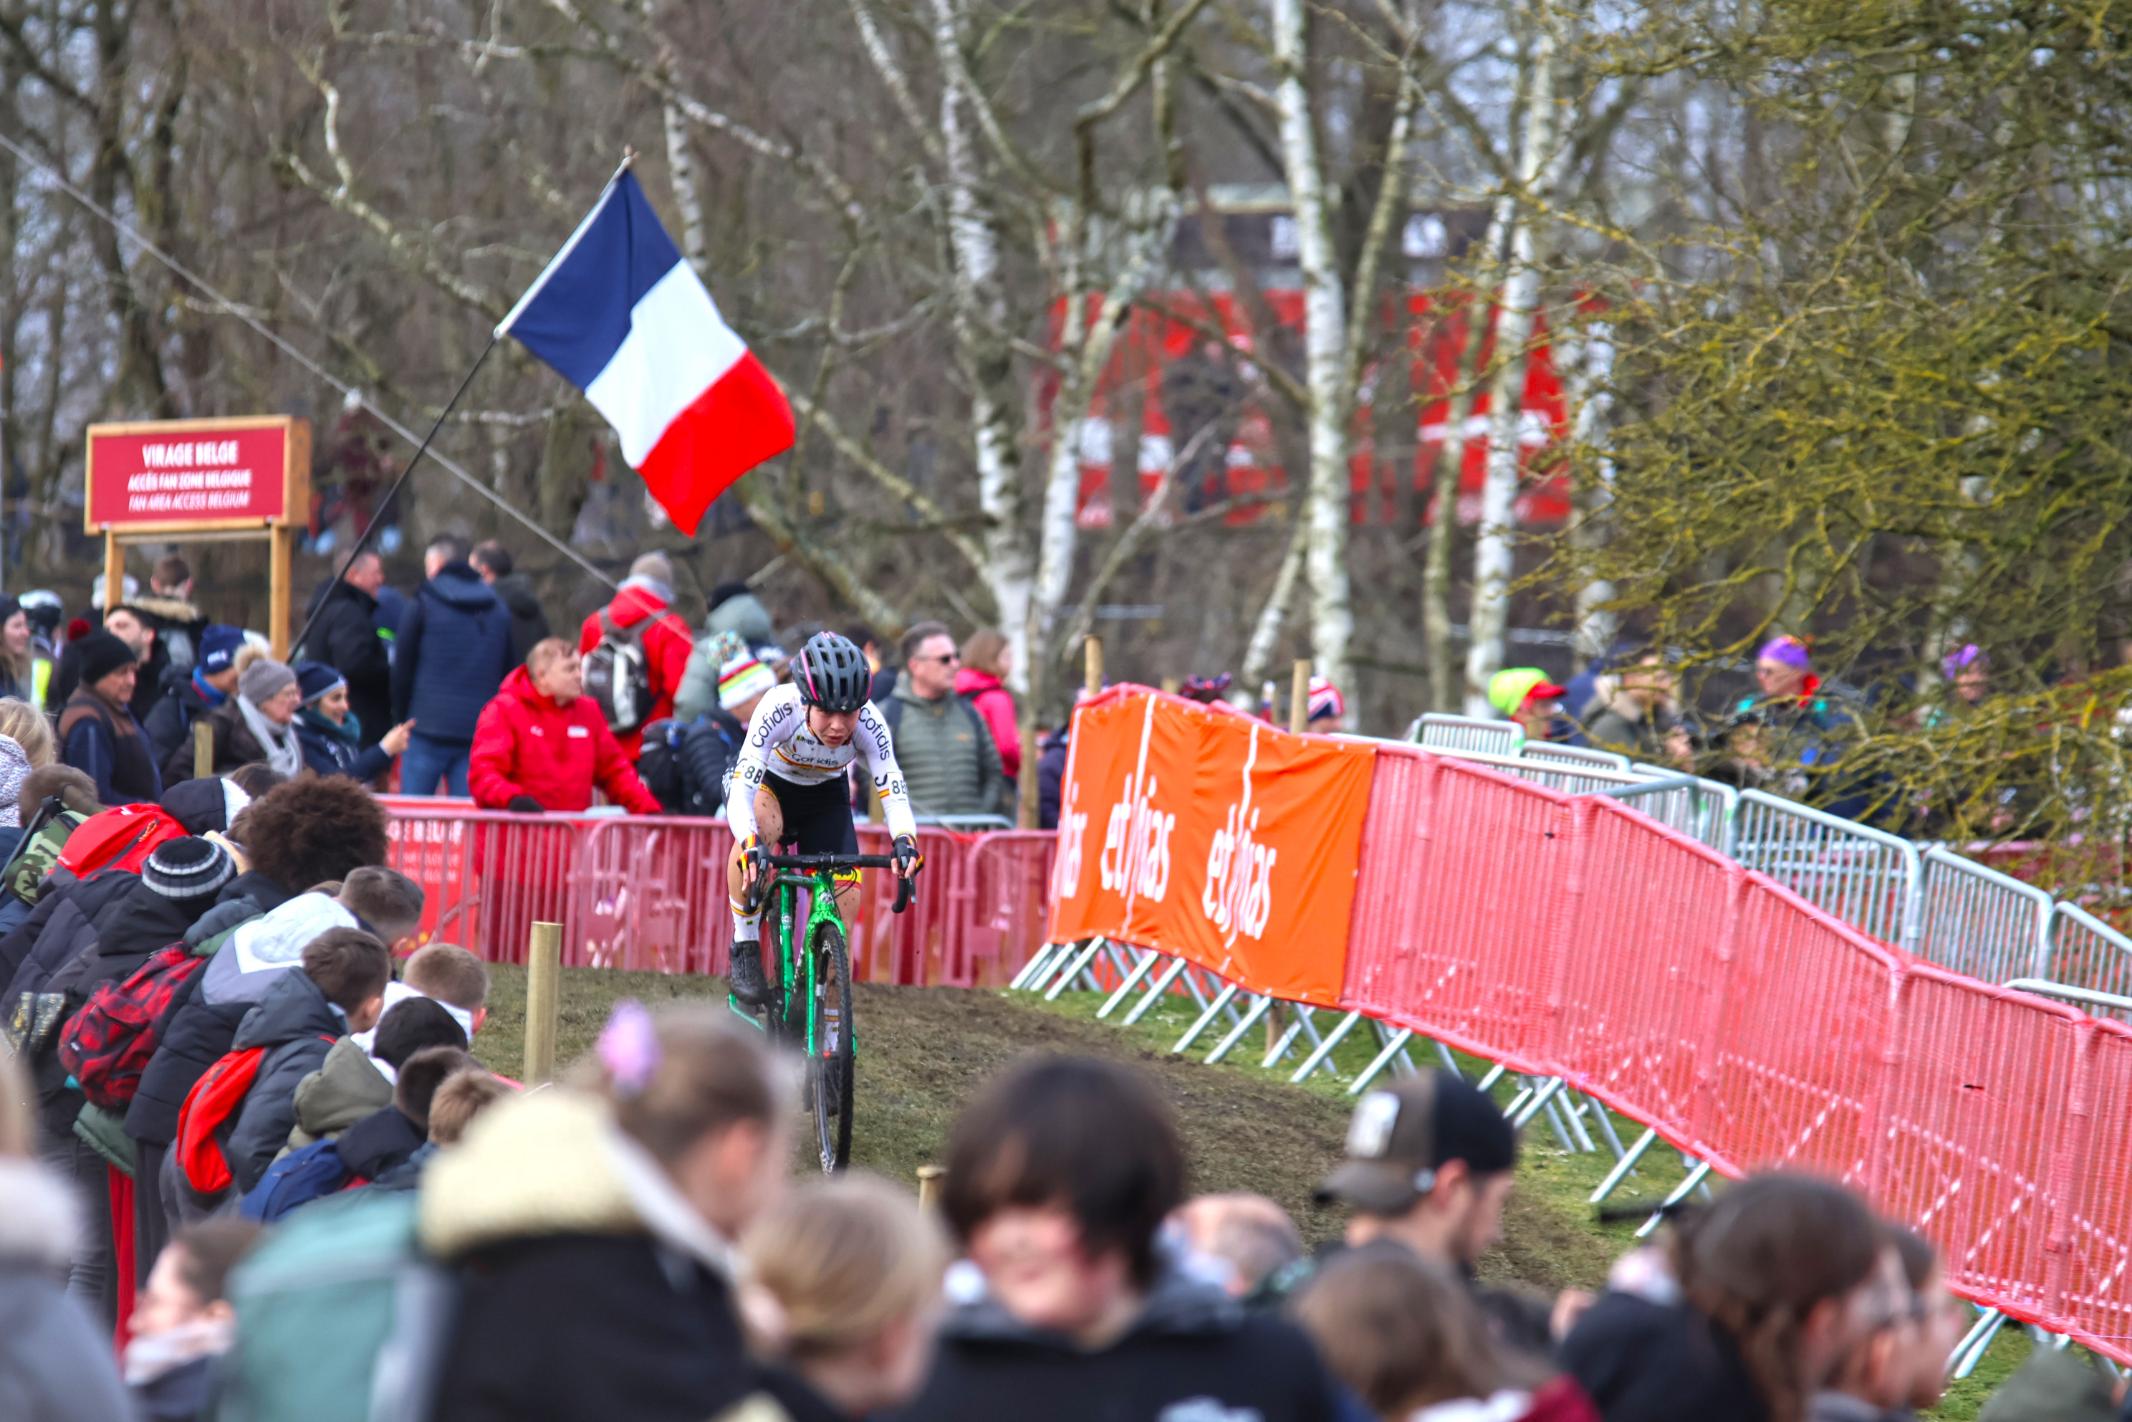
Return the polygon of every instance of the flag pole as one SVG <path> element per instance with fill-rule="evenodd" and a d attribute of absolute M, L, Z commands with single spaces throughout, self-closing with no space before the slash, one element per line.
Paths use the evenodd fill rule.
<path fill-rule="evenodd" d="M 485 346 L 435 420 L 413 455 L 373 510 L 369 519 L 334 575 L 333 582 L 339 583 L 366 549 L 401 488 L 421 461 L 444 424 L 501 338 L 501 332 L 494 332 Z M 321 596 L 312 608 L 300 633 L 290 645 L 291 660 L 296 657 L 325 608 L 327 599 Z"/>

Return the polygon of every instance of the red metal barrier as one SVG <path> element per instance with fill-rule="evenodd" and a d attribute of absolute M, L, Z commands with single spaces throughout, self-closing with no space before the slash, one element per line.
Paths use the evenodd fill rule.
<path fill-rule="evenodd" d="M 522 816 L 477 810 L 465 801 L 388 797 L 391 862 L 425 888 L 424 939 L 458 942 L 492 961 L 523 963 L 532 922 L 543 919 L 564 925 L 564 964 L 674 973 L 724 973 L 732 939 L 725 870 L 733 840 L 723 820 L 598 816 Z M 1049 833 L 965 836 L 926 827 L 918 837 L 926 860 L 915 907 L 902 916 L 893 915 L 894 879 L 885 873 L 865 874 L 857 903 L 847 915 L 855 979 L 909 985 L 1002 986 L 1040 944 L 1053 838 Z M 885 828 L 861 827 L 861 851 L 886 854 L 891 846 Z"/>
<path fill-rule="evenodd" d="M 1414 750 L 1384 746 L 1376 759 L 1341 1003 L 1534 1075 L 1562 1076 L 1729 1175 L 1779 1165 L 1846 1179 L 1896 1217 L 1915 1222 L 1946 1252 L 1949 1282 L 1963 1294 L 2067 1334 L 2113 1358 L 2132 1361 L 2132 1133 L 2132 1030 L 1925 965 L 1842 924 L 1782 887 L 1614 801 L 1564 795 Z"/>

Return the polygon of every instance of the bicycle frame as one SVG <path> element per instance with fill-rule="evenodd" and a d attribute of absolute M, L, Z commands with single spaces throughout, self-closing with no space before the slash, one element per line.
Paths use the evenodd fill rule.
<path fill-rule="evenodd" d="M 775 904 L 778 941 L 782 950 L 779 955 L 779 979 L 786 1005 L 796 985 L 804 988 L 807 1006 L 804 1051 L 811 1056 L 816 1053 L 818 1021 L 813 956 L 806 951 L 821 923 L 834 922 L 842 932 L 847 928 L 836 905 L 837 879 L 832 871 L 795 872 L 780 870 L 770 882 Z M 799 890 L 804 885 L 812 890 L 807 917 L 802 932 L 793 932 Z"/>

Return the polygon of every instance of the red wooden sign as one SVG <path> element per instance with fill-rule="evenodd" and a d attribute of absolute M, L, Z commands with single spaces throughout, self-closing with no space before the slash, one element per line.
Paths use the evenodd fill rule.
<path fill-rule="evenodd" d="M 302 524 L 309 519 L 309 429 L 305 420 L 279 416 L 97 425 L 87 431 L 85 523 L 88 531 L 122 534 L 254 529 Z"/>

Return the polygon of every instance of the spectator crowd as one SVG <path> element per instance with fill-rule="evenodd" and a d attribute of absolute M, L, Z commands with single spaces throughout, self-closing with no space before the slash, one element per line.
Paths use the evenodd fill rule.
<path fill-rule="evenodd" d="M 393 588 L 379 554 L 362 550 L 309 598 L 302 644 L 288 664 L 272 659 L 264 639 L 201 612 L 183 558 L 160 559 L 144 593 L 129 577 L 113 602 L 67 624 L 58 597 L 43 590 L 0 600 L 0 696 L 48 712 L 58 761 L 87 775 L 100 804 L 150 802 L 203 771 L 219 778 L 246 766 L 341 776 L 382 791 L 468 798 L 481 808 L 522 813 L 579 812 L 605 802 L 631 813 L 717 816 L 724 808 L 727 778 L 757 703 L 789 673 L 773 614 L 745 582 L 713 587 L 700 628 L 677 614 L 674 567 L 662 553 L 639 556 L 610 599 L 582 622 L 575 641 L 557 636 L 534 588 L 503 545 L 443 535 L 422 550 L 423 580 L 408 594 Z M 922 621 L 892 645 L 864 626 L 850 629 L 875 671 L 873 697 L 898 735 L 899 756 L 919 816 L 982 825 L 1012 818 L 1021 753 L 1008 639 L 982 627 L 961 645 L 945 624 Z M 16 752 L 0 742 L 0 790 Z"/>
<path fill-rule="evenodd" d="M 1359 1097 L 1344 1143 L 1328 1140 L 1320 1200 L 1342 1210 L 1340 1235 L 1311 1251 L 1281 1205 L 1253 1194 L 1192 1195 L 1187 1155 L 1165 1098 L 1135 1069 L 1085 1058 L 1033 1057 L 977 1088 L 948 1135 L 938 1211 L 864 1176 L 793 1185 L 795 1070 L 719 1001 L 617 1007 L 592 1052 L 561 1084 L 524 1091 L 482 1062 L 490 974 L 471 952 L 425 938 L 423 890 L 386 865 L 386 818 L 369 785 L 397 759 L 502 809 L 580 811 L 596 791 L 629 810 L 714 809 L 724 765 L 783 659 L 759 600 L 726 588 L 700 641 L 671 613 L 671 571 L 649 554 L 573 645 L 503 584 L 510 564 L 441 539 L 394 635 L 354 636 L 381 603 L 362 560 L 322 595 L 313 643 L 350 663 L 273 661 L 229 626 L 181 620 L 176 600 L 81 631 L 50 658 L 57 718 L 26 697 L 0 701 L 0 1419 L 358 1417 L 455 1419 L 1145 1419 L 1149 1422 L 1666 1422 L 1895 1420 L 1934 1407 L 1967 1315 L 1926 1240 L 1829 1180 L 1757 1175 L 1673 1216 L 1661 1241 L 1623 1256 L 1600 1291 L 1541 1294 L 1480 1279 L 1516 1185 L 1520 1139 L 1491 1096 L 1449 1072 L 1415 1073 Z M 915 625 L 876 670 L 920 804 L 998 806 L 1014 757 L 1004 640 Z M 1983 1412 L 1988 1420 L 2129 1417 L 2111 1376 L 2045 1348 Z M 1668 748 L 1668 677 L 1658 659 L 1633 659 L 1594 692 L 1612 733 Z M 1504 713 L 1538 718 L 1567 692 L 1538 676 L 1504 683 Z M 148 645 L 166 646 L 158 700 L 136 713 Z M 1340 691 L 1312 685 L 1305 713 L 1337 722 Z M 203 776 L 188 751 L 203 724 L 211 762 Z M 1815 694 L 1772 670 L 1771 697 Z M 370 740 L 357 700 L 386 706 Z M 622 700 L 647 719 L 617 731 Z"/>

